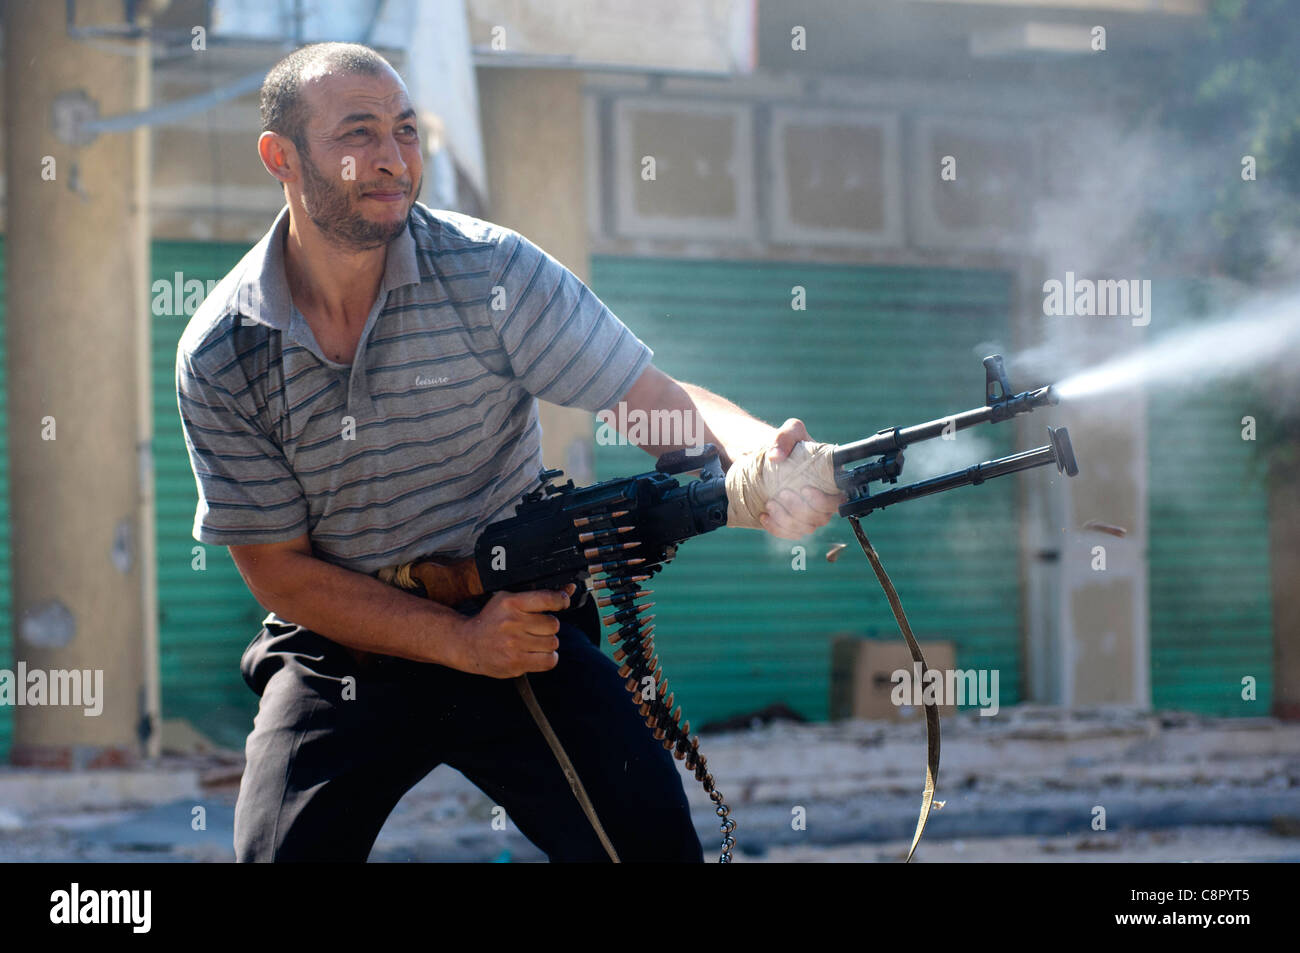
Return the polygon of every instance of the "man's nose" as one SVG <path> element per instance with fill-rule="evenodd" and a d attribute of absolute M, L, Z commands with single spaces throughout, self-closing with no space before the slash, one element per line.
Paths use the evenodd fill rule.
<path fill-rule="evenodd" d="M 375 165 L 376 171 L 386 173 L 397 178 L 405 177 L 408 167 L 402 157 L 400 145 L 392 134 L 382 137 L 375 158 Z"/>

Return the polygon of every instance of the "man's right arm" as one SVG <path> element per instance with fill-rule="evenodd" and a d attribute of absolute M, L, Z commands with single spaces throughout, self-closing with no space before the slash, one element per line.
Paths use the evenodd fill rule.
<path fill-rule="evenodd" d="M 202 542 L 227 546 L 251 593 L 264 608 L 350 648 L 443 665 L 467 672 L 501 678 L 553 668 L 558 663 L 558 620 L 546 613 L 566 608 L 569 598 L 564 592 L 497 593 L 473 618 L 315 557 L 306 531 L 309 506 L 280 446 L 257 420 L 258 409 L 231 345 L 205 348 L 207 368 L 196 367 L 191 350 L 199 344 L 183 338 L 177 354 L 176 375 L 179 413 L 199 496 L 193 535 Z"/>
<path fill-rule="evenodd" d="M 307 535 L 285 542 L 229 546 L 231 554 L 251 593 L 264 608 L 350 648 L 446 666 L 466 672 L 500 678 L 552 669 L 558 661 L 558 620 L 547 613 L 566 609 L 570 600 L 564 592 L 497 593 L 477 615 L 469 618 L 447 607 L 396 588 L 367 575 L 336 566 L 314 557 Z"/>

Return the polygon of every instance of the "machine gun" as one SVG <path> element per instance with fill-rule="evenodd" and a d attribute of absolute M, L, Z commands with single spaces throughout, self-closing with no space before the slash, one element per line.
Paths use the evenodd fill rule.
<path fill-rule="evenodd" d="M 653 471 L 578 488 L 571 479 L 561 487 L 554 484 L 562 470 L 542 470 L 538 479 L 544 485 L 527 494 L 516 507 L 516 515 L 488 526 L 477 542 L 466 594 L 561 588 L 570 583 L 578 584 L 580 593 L 591 576 L 635 568 L 638 575 L 653 574 L 674 557 L 678 545 L 695 536 L 718 529 L 727 523 L 727 495 L 717 449 L 708 443 L 701 448 L 674 451 L 660 456 Z M 986 462 L 872 495 L 872 483 L 896 484 L 904 466 L 904 447 L 987 422 L 997 423 L 1060 401 L 1050 386 L 1012 395 L 1001 355 L 986 357 L 986 403 L 982 407 L 905 428 L 886 428 L 864 439 L 834 449 L 835 480 L 849 498 L 838 510 L 841 517 L 861 516 L 894 504 L 1051 463 L 1070 477 L 1079 472 L 1066 428 L 1048 428 L 1048 445 Z M 699 479 L 682 485 L 675 476 L 697 471 Z M 855 466 L 847 466 L 870 456 L 878 458 Z"/>
<path fill-rule="evenodd" d="M 496 592 L 563 588 L 570 583 L 577 584 L 577 607 L 586 599 L 589 580 L 598 607 L 610 609 L 603 624 L 618 627 L 608 637 L 627 689 L 654 736 L 695 774 L 715 804 L 723 836 L 721 861 L 729 862 L 735 824 L 698 751 L 698 737 L 691 739 L 655 654 L 649 604 L 635 602 L 648 593 L 641 585 L 673 559 L 681 542 L 726 525 L 728 500 L 717 448 L 708 443 L 701 448 L 674 451 L 660 456 L 653 471 L 581 487 L 554 484 L 562 470 L 542 470 L 539 486 L 516 505 L 516 515 L 488 526 L 476 543 L 474 557 L 452 562 L 425 559 L 402 569 L 396 581 L 446 605 Z M 915 661 L 925 664 L 892 587 L 858 523 L 860 517 L 894 504 L 1051 463 L 1071 478 L 1079 471 L 1066 429 L 1048 427 L 1048 445 L 873 494 L 873 483 L 896 484 L 903 468 L 906 446 L 986 422 L 997 423 L 1060 401 L 1050 386 L 1013 395 L 1001 356 L 986 357 L 985 406 L 910 427 L 884 429 L 868 438 L 837 447 L 833 454 L 835 481 L 848 497 L 838 512 L 849 519 L 885 590 Z M 932 799 L 938 764 L 938 711 L 927 705 L 929 764 L 923 809 L 908 859 L 918 843 Z M 695 471 L 699 479 L 682 484 L 675 477 Z M 603 840 L 603 833 L 591 810 L 587 811 Z"/>

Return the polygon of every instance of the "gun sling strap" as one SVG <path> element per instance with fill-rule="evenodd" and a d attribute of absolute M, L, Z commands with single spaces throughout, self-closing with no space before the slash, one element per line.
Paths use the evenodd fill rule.
<path fill-rule="evenodd" d="M 575 797 L 612 862 L 620 864 L 620 858 L 607 835 L 572 763 L 535 697 L 527 673 L 513 679 L 520 695 L 560 766 Z"/>
<path fill-rule="evenodd" d="M 926 721 L 927 761 L 925 786 L 922 793 L 922 802 L 914 834 L 905 861 L 910 862 L 922 836 L 934 801 L 940 757 L 940 726 L 937 702 L 925 702 L 922 693 Z M 849 519 L 859 543 L 872 567 L 889 603 L 900 631 L 906 642 L 913 659 L 921 666 L 922 678 L 928 668 L 919 645 L 915 639 L 897 593 L 878 556 L 861 527 L 858 518 L 852 515 Z"/>

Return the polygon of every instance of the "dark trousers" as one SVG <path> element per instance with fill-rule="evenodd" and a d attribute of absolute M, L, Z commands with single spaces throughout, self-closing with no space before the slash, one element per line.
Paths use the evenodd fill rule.
<path fill-rule="evenodd" d="M 234 835 L 237 861 L 364 861 L 390 812 L 405 792 L 441 763 L 456 768 L 505 811 L 511 823 L 555 862 L 603 862 L 608 858 L 513 682 L 385 656 L 355 657 L 348 649 L 300 626 L 268 625 L 247 648 L 241 662 L 242 675 L 262 701 L 246 746 L 247 762 L 236 805 Z M 549 672 L 529 675 L 535 695 L 569 755 L 607 833 L 623 861 L 702 862 L 702 852 L 675 762 L 640 719 L 614 663 L 600 652 L 577 623 L 579 609 L 561 614 L 559 664 Z"/>

